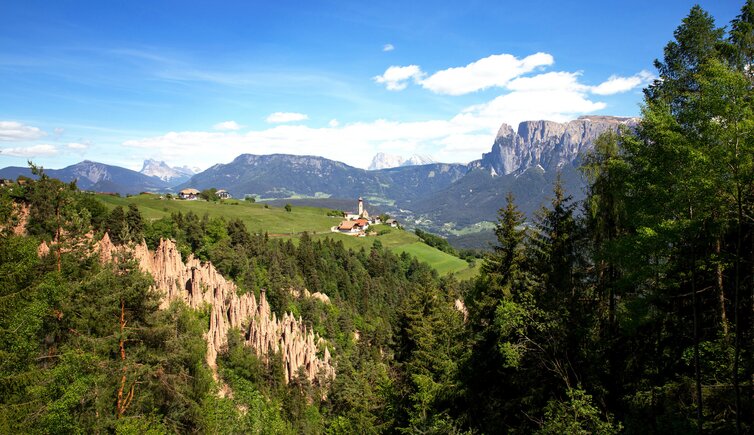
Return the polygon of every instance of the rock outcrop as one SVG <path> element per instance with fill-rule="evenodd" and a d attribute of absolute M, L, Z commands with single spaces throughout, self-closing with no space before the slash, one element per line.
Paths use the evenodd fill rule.
<path fill-rule="evenodd" d="M 574 163 L 586 151 L 592 148 L 595 140 L 605 131 L 618 131 L 621 126 L 632 127 L 638 119 L 606 116 L 583 116 L 575 120 L 564 123 L 548 121 L 527 121 L 519 124 L 518 131 L 514 131 L 510 126 L 503 124 L 499 130 L 491 151 L 484 154 L 482 159 L 475 164 L 487 170 L 494 175 L 504 175 L 522 172 L 529 168 L 540 166 L 546 171 L 556 170 L 567 163 Z"/>
<path fill-rule="evenodd" d="M 106 233 L 98 246 L 101 261 L 117 261 L 120 254 L 129 253 L 137 262 L 142 270 L 152 275 L 155 281 L 154 289 L 162 294 L 161 307 L 165 309 L 172 301 L 180 300 L 195 309 L 210 305 L 210 323 L 207 335 L 207 362 L 212 368 L 216 367 L 217 354 L 227 343 L 228 330 L 235 328 L 242 331 L 246 344 L 260 357 L 265 359 L 280 353 L 284 364 L 286 382 L 295 379 L 301 370 L 309 380 L 318 385 L 324 385 L 336 375 L 329 350 L 322 339 L 308 329 L 301 319 L 287 313 L 279 319 L 270 309 L 263 288 L 258 303 L 253 293 L 239 294 L 236 285 L 222 276 L 210 262 L 203 263 L 192 256 L 184 263 L 174 242 L 162 239 L 155 252 L 150 252 L 145 243 L 127 248 L 114 246 Z"/>

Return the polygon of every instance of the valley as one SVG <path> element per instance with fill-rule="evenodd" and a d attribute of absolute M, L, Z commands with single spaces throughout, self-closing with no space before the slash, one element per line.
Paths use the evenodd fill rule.
<path fill-rule="evenodd" d="M 64 2 L 5 2 L 0 30 L 0 344 L 0 434 L 265 434 L 588 435 L 751 434 L 754 424 L 754 0 L 607 3 L 439 2 L 113 2 L 75 0 Z"/>
<path fill-rule="evenodd" d="M 584 198 L 585 181 L 578 170 L 582 157 L 591 149 L 597 137 L 606 131 L 619 132 L 635 125 L 637 119 L 605 116 L 584 116 L 571 122 L 523 121 L 516 130 L 505 124 L 501 126 L 489 153 L 467 164 L 429 163 L 430 157 L 418 157 L 397 163 L 402 166 L 371 170 L 365 170 L 320 157 L 277 154 L 267 155 L 242 154 L 228 164 L 216 164 L 204 171 L 194 174 L 187 168 L 174 169 L 162 162 L 146 161 L 141 173 L 93 162 L 85 162 L 58 170 L 49 170 L 50 175 L 65 181 L 77 180 L 80 189 L 131 195 L 143 192 L 176 192 L 184 188 L 209 189 L 225 189 L 235 198 L 242 199 L 247 196 L 274 204 L 289 203 L 300 205 L 307 204 L 336 209 L 350 199 L 362 196 L 377 210 L 397 217 L 409 228 L 422 228 L 450 238 L 458 247 L 487 248 L 492 226 L 508 192 L 514 194 L 521 209 L 529 218 L 550 199 L 555 180 L 559 175 L 567 193 L 577 200 Z M 0 178 L 15 178 L 20 175 L 29 176 L 28 168 L 0 168 Z M 279 232 L 296 232 L 293 225 Z M 380 162 L 389 157 L 376 156 Z"/>

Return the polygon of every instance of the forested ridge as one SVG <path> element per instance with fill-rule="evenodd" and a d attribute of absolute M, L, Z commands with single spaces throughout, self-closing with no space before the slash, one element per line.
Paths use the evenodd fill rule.
<path fill-rule="evenodd" d="M 348 250 L 336 239 L 277 239 L 249 232 L 241 221 L 179 213 L 149 223 L 135 206 L 108 210 L 92 196 L 31 168 L 39 176 L 0 189 L 0 433 L 601 433 L 754 433 L 754 16 L 754 1 L 749 0 L 725 30 L 699 7 L 694 7 L 676 30 L 656 65 L 658 77 L 646 90 L 641 120 L 636 128 L 601 136 L 592 152 L 583 157 L 582 172 L 589 185 L 585 202 L 574 202 L 557 182 L 550 202 L 528 223 L 510 194 L 499 212 L 495 243 L 477 279 L 462 282 L 438 274 L 407 254 L 395 255 L 382 247 L 377 237 L 371 249 Z M 218 353 L 216 378 L 205 359 L 209 309 L 193 310 L 178 301 L 161 310 L 151 279 L 131 261 L 102 264 L 91 247 L 106 232 L 116 245 L 145 242 L 154 250 L 161 238 L 174 240 L 182 254 L 210 262 L 242 292 L 265 292 L 275 314 L 294 313 L 330 344 L 337 374 L 328 386 L 313 386 L 302 376 L 286 384 L 280 357 L 263 359 L 242 345 L 241 331 L 230 330 L 227 347 Z M 305 290 L 327 294 L 331 303 L 300 296 Z M 433 235 L 422 234 L 429 244 L 451 248 Z M 13 230 L 26 220 L 24 235 Z M 50 252 L 40 256 L 42 240 Z"/>

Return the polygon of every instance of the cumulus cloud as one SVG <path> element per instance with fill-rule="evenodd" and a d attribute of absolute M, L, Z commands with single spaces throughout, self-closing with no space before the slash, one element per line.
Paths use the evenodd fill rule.
<path fill-rule="evenodd" d="M 581 84 L 578 80 L 580 73 L 562 72 L 551 72 L 528 77 L 522 77 L 512 80 L 507 84 L 506 88 L 512 91 L 526 92 L 541 91 L 560 91 L 585 92 L 589 90 L 589 86 Z"/>
<path fill-rule="evenodd" d="M 45 144 L 26 147 L 0 148 L 0 155 L 29 158 L 34 157 L 52 156 L 57 154 L 58 152 L 57 148 L 53 145 Z"/>
<path fill-rule="evenodd" d="M 645 86 L 656 77 L 645 69 L 637 74 L 629 77 L 623 77 L 615 75 L 610 76 L 608 80 L 596 86 L 592 87 L 591 92 L 597 95 L 611 95 L 626 92 L 641 86 Z"/>
<path fill-rule="evenodd" d="M 536 53 L 521 59 L 509 54 L 492 55 L 478 60 L 462 67 L 453 67 L 436 72 L 429 76 L 417 65 L 401 66 L 390 66 L 383 75 L 373 77 L 377 83 L 384 84 L 388 90 L 402 90 L 406 88 L 410 79 L 424 88 L 438 94 L 455 95 L 462 95 L 494 87 L 503 87 L 517 77 L 543 67 L 553 65 L 554 59 L 549 53 Z"/>
<path fill-rule="evenodd" d="M 633 89 L 650 80 L 652 75 L 643 71 L 631 77 L 612 76 L 597 85 L 585 83 L 580 72 L 556 71 L 542 71 L 543 67 L 554 64 L 550 54 L 538 53 L 519 59 L 510 55 L 494 55 L 460 68 L 450 68 L 428 76 L 416 65 L 390 67 L 374 80 L 392 90 L 404 89 L 411 81 L 433 92 L 456 95 L 493 87 L 500 90 L 497 96 L 463 108 L 447 118 L 408 122 L 379 119 L 364 122 L 344 123 L 333 119 L 320 128 L 283 123 L 308 119 L 305 114 L 278 112 L 267 117 L 268 122 L 282 124 L 243 133 L 231 130 L 204 132 L 199 131 L 171 132 L 163 135 L 124 142 L 125 146 L 159 151 L 160 157 L 177 165 L 206 166 L 206 149 L 212 149 L 212 162 L 228 162 L 243 153 L 262 154 L 280 153 L 317 155 L 363 168 L 368 166 L 373 155 L 378 152 L 431 154 L 441 161 L 466 162 L 479 158 L 482 153 L 488 151 L 502 122 L 516 128 L 520 122 L 530 120 L 548 120 L 562 122 L 605 109 L 608 105 L 599 97 Z"/>
<path fill-rule="evenodd" d="M 213 161 L 228 162 L 242 153 L 265 154 L 277 153 L 318 155 L 359 167 L 367 167 L 372 156 L 378 152 L 433 154 L 441 161 L 465 162 L 479 158 L 482 152 L 488 151 L 502 122 L 516 127 L 520 121 L 543 119 L 562 122 L 606 108 L 606 103 L 590 98 L 590 86 L 580 83 L 580 73 L 552 72 L 514 79 L 507 83 L 502 94 L 489 101 L 466 107 L 450 118 L 411 122 L 403 122 L 378 119 L 373 121 L 342 124 L 332 119 L 326 127 L 316 128 L 300 125 L 280 125 L 261 130 L 255 130 L 242 134 L 235 132 L 173 132 L 160 136 L 125 142 L 125 146 L 161 150 L 163 158 L 177 164 L 202 165 L 202 154 L 208 147 L 213 149 Z M 358 149 L 357 153 L 342 151 Z"/>
<path fill-rule="evenodd" d="M 460 120 L 463 119 L 467 122 L 481 126 L 486 125 L 494 125 L 494 120 L 503 121 L 514 127 L 524 120 L 549 120 L 559 122 L 567 121 L 587 113 L 591 113 L 606 108 L 606 103 L 592 101 L 584 93 L 567 90 L 556 90 L 518 91 L 499 96 L 489 102 L 469 107 L 456 117 Z"/>
<path fill-rule="evenodd" d="M 423 87 L 435 93 L 451 95 L 462 95 L 493 87 L 503 87 L 511 80 L 523 74 L 529 73 L 540 67 L 552 65 L 554 60 L 550 54 L 544 53 L 538 53 L 519 59 L 509 54 L 492 55 L 469 64 L 463 67 L 456 67 L 438 71 L 420 82 Z"/>
<path fill-rule="evenodd" d="M 410 79 L 412 79 L 416 83 L 421 83 L 422 79 L 425 75 L 417 65 L 411 65 L 407 66 L 392 66 L 387 69 L 384 74 L 372 78 L 378 83 L 386 85 L 386 89 L 396 91 L 402 90 L 406 88 Z"/>
<path fill-rule="evenodd" d="M 308 115 L 300 113 L 290 112 L 274 112 L 267 117 L 266 120 L 267 123 L 286 123 L 290 122 L 301 121 L 309 119 Z"/>
<path fill-rule="evenodd" d="M 215 124 L 212 129 L 223 131 L 232 131 L 239 130 L 243 127 L 234 121 L 225 121 Z"/>
<path fill-rule="evenodd" d="M 67 143 L 67 148 L 74 150 L 84 150 L 88 148 L 88 146 L 87 144 L 79 143 L 69 143 L 68 145 Z"/>
<path fill-rule="evenodd" d="M 31 140 L 38 139 L 46 134 L 40 129 L 36 127 L 30 126 L 14 121 L 0 121 L 0 141 L 16 141 Z"/>
<path fill-rule="evenodd" d="M 385 44 L 382 49 L 383 52 L 389 52 L 394 50 L 395 48 L 392 44 L 388 43 L 389 44 Z"/>

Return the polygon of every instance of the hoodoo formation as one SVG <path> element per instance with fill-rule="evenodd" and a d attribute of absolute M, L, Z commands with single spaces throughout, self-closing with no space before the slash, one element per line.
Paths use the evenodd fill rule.
<path fill-rule="evenodd" d="M 115 246 L 106 233 L 98 245 L 100 258 L 103 262 L 116 260 L 119 254 L 128 253 L 136 260 L 142 270 L 152 275 L 155 281 L 154 288 L 162 294 L 161 307 L 166 308 L 173 300 L 181 300 L 195 310 L 207 304 L 211 305 L 209 330 L 206 337 L 208 347 L 207 363 L 215 369 L 217 352 L 227 344 L 227 334 L 230 329 L 236 328 L 243 332 L 246 345 L 250 347 L 262 358 L 268 358 L 271 354 L 280 353 L 283 358 L 286 382 L 293 380 L 301 370 L 312 383 L 323 385 L 335 376 L 335 370 L 328 349 L 323 340 L 307 328 L 300 318 L 296 318 L 287 312 L 279 319 L 271 311 L 263 288 L 258 303 L 253 293 L 238 294 L 236 285 L 222 276 L 210 262 L 203 263 L 191 255 L 184 264 L 175 243 L 169 240 L 161 240 L 156 252 L 151 252 L 144 242 L 133 247 Z M 322 357 L 318 355 L 319 348 L 323 348 Z"/>

